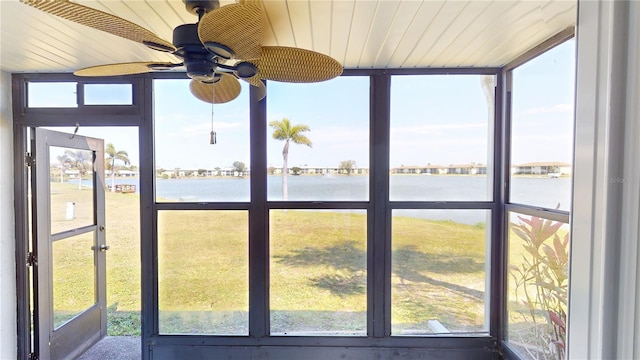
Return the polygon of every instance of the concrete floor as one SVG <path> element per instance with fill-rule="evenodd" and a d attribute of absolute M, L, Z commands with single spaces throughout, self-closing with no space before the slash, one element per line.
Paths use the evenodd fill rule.
<path fill-rule="evenodd" d="M 108 336 L 99 342 L 78 358 L 77 360 L 141 360 L 141 341 L 140 337 L 119 336 L 113 337 Z"/>

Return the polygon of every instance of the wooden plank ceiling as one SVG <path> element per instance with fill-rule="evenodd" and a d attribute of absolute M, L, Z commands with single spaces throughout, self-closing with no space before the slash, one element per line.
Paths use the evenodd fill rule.
<path fill-rule="evenodd" d="M 497 1 L 459 0 L 264 0 L 266 20 L 263 30 L 262 45 L 295 46 L 328 54 L 342 63 L 345 68 L 489 67 L 502 66 L 543 41 L 569 27 L 575 26 L 576 2 L 567 0 L 527 1 L 503 0 Z M 8 72 L 66 72 L 89 66 L 122 62 L 145 61 L 178 61 L 173 55 L 156 52 L 142 45 L 52 16 L 23 4 L 16 0 L 1 0 L 0 5 L 0 70 Z M 143 26 L 165 39 L 171 41 L 173 28 L 181 24 L 197 22 L 196 17 L 185 10 L 182 0 L 95 0 L 77 2 L 114 14 Z M 221 1 L 223 6 L 230 1 Z"/>

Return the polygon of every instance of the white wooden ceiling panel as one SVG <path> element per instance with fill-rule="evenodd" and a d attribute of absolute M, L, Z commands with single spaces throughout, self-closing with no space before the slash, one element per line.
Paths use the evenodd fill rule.
<path fill-rule="evenodd" d="M 295 46 L 295 37 L 293 33 L 289 11 L 286 1 L 266 1 L 262 4 L 265 11 L 267 25 L 271 31 L 267 31 L 263 30 L 262 45 L 291 46 Z"/>
<path fill-rule="evenodd" d="M 333 2 L 331 30 L 331 50 L 329 54 L 340 62 L 344 64 L 348 46 L 350 33 L 352 25 L 351 19 L 352 19 L 355 7 L 355 0 L 346 0 L 344 1 Z"/>
<path fill-rule="evenodd" d="M 91 7 L 96 8 L 112 14 L 118 14 L 118 16 L 135 23 L 157 34 L 158 29 L 153 27 L 154 22 L 154 14 L 149 13 L 149 7 L 146 2 L 138 1 L 129 2 L 113 1 L 75 1 Z M 137 2 L 137 5 L 131 6 Z"/>
<path fill-rule="evenodd" d="M 433 46 L 439 41 L 447 41 L 448 36 L 447 31 L 451 23 L 455 21 L 469 4 L 469 1 L 449 1 L 444 4 L 427 29 L 425 33 L 430 36 L 423 36 L 406 61 L 402 66 L 405 67 L 415 68 L 420 66 L 422 61 L 430 52 Z"/>
<path fill-rule="evenodd" d="M 393 17 L 392 23 L 389 25 L 388 30 L 384 36 L 384 40 L 381 45 L 378 46 L 377 53 L 375 60 L 371 63 L 373 68 L 385 68 L 388 64 L 398 48 L 398 45 L 407 33 L 410 25 L 413 22 L 418 11 L 421 7 L 421 3 L 416 1 L 408 1 L 404 2 L 399 2 L 399 5 Z M 367 45 L 375 47 L 375 41 L 371 41 Z"/>
<path fill-rule="evenodd" d="M 546 39 L 575 24 L 577 2 L 568 0 L 350 0 L 262 0 L 265 18 L 261 43 L 267 45 L 296 46 L 328 54 L 342 63 L 345 68 L 397 68 L 502 66 Z M 84 67 L 121 62 L 140 61 L 179 61 L 174 56 L 149 49 L 143 45 L 64 20 L 22 4 L 17 0 L 0 0 L 0 70 L 10 72 L 70 72 Z M 182 0 L 71 0 L 114 14 L 149 29 L 160 37 L 171 42 L 173 28 L 184 23 L 196 23 L 197 17 L 186 10 Z M 223 7 L 234 0 L 221 0 Z"/>
<path fill-rule="evenodd" d="M 506 35 L 503 29 L 532 11 L 537 5 L 533 2 L 515 3 L 517 2 L 495 2 L 494 4 L 500 7 L 494 11 L 487 12 L 485 16 L 476 22 L 482 26 L 474 34 L 473 27 L 468 31 L 470 40 L 461 49 L 455 48 L 448 52 L 443 57 L 448 55 L 448 59 L 444 57 L 441 61 L 456 67 L 466 66 L 470 66 L 473 60 L 480 52 L 484 52 L 491 47 L 490 43 L 495 42 L 494 38 L 501 38 Z M 497 12 L 498 16 L 494 16 Z"/>
<path fill-rule="evenodd" d="M 85 56 L 86 61 L 93 61 L 98 62 L 102 61 L 107 57 L 111 56 L 113 61 L 117 61 L 117 49 L 110 48 L 110 44 L 101 45 L 92 40 L 91 34 L 98 36 L 102 33 L 92 29 L 87 29 L 87 33 L 80 36 L 70 36 L 77 25 L 61 19 L 56 19 L 56 23 L 35 21 L 27 24 L 32 27 L 22 39 L 27 46 L 25 50 L 29 49 L 27 44 L 29 40 L 35 38 L 52 44 L 56 44 L 56 51 L 53 52 L 53 56 L 66 56 L 69 62 L 73 62 L 74 56 Z M 110 36 L 115 39 L 120 40 L 118 37 Z"/>
<path fill-rule="evenodd" d="M 491 16 L 502 11 L 513 4 L 506 2 L 491 2 L 488 4 L 481 2 L 470 2 L 460 15 L 450 25 L 446 33 L 432 48 L 428 54 L 421 61 L 421 63 L 428 63 L 429 66 L 438 67 L 445 66 L 450 63 L 452 57 L 458 54 L 464 53 L 467 48 L 488 25 L 493 20 Z"/>
<path fill-rule="evenodd" d="M 84 53 L 79 49 L 84 49 L 86 59 L 94 58 L 97 62 L 108 55 L 109 51 L 89 39 L 86 34 L 75 36 L 66 35 L 75 32 L 77 25 L 61 19 L 56 18 L 49 20 L 47 15 L 33 10 L 33 16 L 27 13 L 15 13 L 16 20 L 25 22 L 28 31 L 23 35 L 9 32 L 3 33 L 3 43 L 5 36 L 15 35 L 16 40 L 9 42 L 16 46 L 21 47 L 23 51 L 31 51 L 38 53 L 43 49 L 35 44 L 43 42 L 52 45 L 45 53 L 47 57 L 51 58 L 51 61 L 59 65 L 66 64 L 69 66 L 74 63 L 73 56 L 80 56 Z M 86 28 L 87 34 L 94 34 L 97 36 L 103 35 L 96 30 Z M 65 62 L 59 62 L 59 58 L 66 58 Z M 118 51 L 114 48 L 112 54 Z"/>
<path fill-rule="evenodd" d="M 306 49 L 313 49 L 313 41 L 312 26 L 309 3 L 306 1 L 290 1 L 286 3 L 290 16 L 294 37 L 294 46 Z"/>
<path fill-rule="evenodd" d="M 560 27 L 568 21 L 575 18 L 575 13 L 568 7 L 560 1 L 553 4 L 561 16 L 548 16 L 549 10 L 543 10 L 543 6 L 540 6 L 531 11 L 532 16 L 525 16 L 513 23 L 517 24 L 517 30 L 510 37 L 504 36 L 501 38 L 501 42 L 474 57 L 475 61 L 487 61 L 490 59 L 503 63 L 507 63 L 511 60 L 515 59 L 518 55 L 534 47 L 542 41 L 551 37 L 560 31 L 555 30 Z M 547 18 L 551 22 L 545 22 Z M 547 4 L 544 7 L 551 5 Z M 517 43 L 513 41 L 516 39 Z"/>
<path fill-rule="evenodd" d="M 377 3 L 368 35 L 365 41 L 358 63 L 359 68 L 370 67 L 376 60 L 386 39 L 389 32 L 396 17 L 400 2 L 396 1 L 381 1 Z"/>
<path fill-rule="evenodd" d="M 459 38 L 471 33 L 472 29 L 471 25 L 483 15 L 486 10 L 490 8 L 491 3 L 476 1 L 469 1 L 466 5 L 449 23 L 438 40 L 431 47 L 419 62 L 421 64 L 427 64 L 431 67 L 439 67 L 446 66 L 446 63 L 438 62 L 437 59 L 447 53 L 455 51 L 455 47 L 453 45 Z"/>
<path fill-rule="evenodd" d="M 400 68 L 416 48 L 416 44 L 425 36 L 426 32 L 434 18 L 435 18 L 445 4 L 445 1 L 433 1 L 429 2 L 418 2 L 420 6 L 411 20 L 408 18 L 404 20 L 408 23 L 408 27 L 399 43 L 397 43 L 396 48 L 387 63 L 385 67 L 390 68 Z"/>
<path fill-rule="evenodd" d="M 331 52 L 332 26 L 332 7 L 333 3 L 329 1 L 309 1 L 311 27 L 313 30 L 313 48 L 307 48 L 322 53 L 327 54 Z"/>
<path fill-rule="evenodd" d="M 516 14 L 508 22 L 517 30 L 511 33 L 496 30 L 502 28 L 498 25 L 492 25 L 489 32 L 494 35 L 483 43 L 482 46 L 477 48 L 475 52 L 465 59 L 463 64 L 475 61 L 480 58 L 483 58 L 486 54 L 491 53 L 497 54 L 499 52 L 507 51 L 506 57 L 513 57 L 513 53 L 524 52 L 528 45 L 526 43 L 530 39 L 523 39 L 519 33 L 523 28 L 527 27 L 531 24 L 538 21 L 533 19 L 538 15 L 538 5 L 534 2 L 530 2 L 531 7 L 527 8 L 527 11 Z M 511 43 L 510 48 L 506 50 L 502 48 L 504 43 Z M 537 42 L 541 42 L 548 37 L 543 37 Z M 518 42 L 513 40 L 518 39 Z"/>
<path fill-rule="evenodd" d="M 17 36 L 9 33 L 6 40 L 13 42 L 20 42 L 26 53 L 28 48 L 29 54 L 28 58 L 34 62 L 43 64 L 49 66 L 53 64 L 57 66 L 70 66 L 73 64 L 66 57 L 58 55 L 59 53 L 56 49 L 35 37 L 28 39 L 21 39 Z M 20 62 L 24 58 L 16 56 L 11 58 L 15 62 Z"/>
<path fill-rule="evenodd" d="M 162 14 L 169 13 L 173 13 L 177 18 L 172 20 L 177 24 L 173 26 L 175 27 L 179 24 L 187 23 L 191 21 L 192 15 L 186 10 L 183 2 L 181 1 L 169 0 L 165 2 L 173 11 L 166 10 L 162 11 L 159 7 L 158 11 Z"/>
<path fill-rule="evenodd" d="M 125 3 L 124 3 L 128 10 L 121 11 L 140 14 L 140 21 L 132 21 L 141 25 L 160 37 L 168 41 L 172 41 L 173 28 L 186 22 L 185 21 L 179 20 L 175 22 L 168 22 L 173 16 L 166 17 L 159 14 L 157 4 L 163 3 L 159 1 L 148 2 L 140 1 L 130 1 Z M 186 23 L 196 23 L 198 20 L 198 16 L 188 13 L 183 5 L 182 11 L 187 15 Z M 118 3 L 110 0 L 103 0 L 103 3 L 112 4 L 116 4 Z M 114 9 L 112 13 L 117 14 L 121 12 Z"/>
<path fill-rule="evenodd" d="M 371 30 L 372 22 L 377 6 L 377 2 L 373 1 L 356 1 L 351 21 L 351 28 L 348 37 L 347 52 L 343 64 L 344 67 L 349 68 L 359 68 L 359 60 L 366 41 Z"/>

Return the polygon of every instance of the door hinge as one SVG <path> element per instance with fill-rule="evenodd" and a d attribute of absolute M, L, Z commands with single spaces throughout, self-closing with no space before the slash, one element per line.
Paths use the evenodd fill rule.
<path fill-rule="evenodd" d="M 35 166 L 35 159 L 32 155 L 31 153 L 26 153 L 25 156 L 25 165 L 28 167 L 32 167 L 34 164 Z"/>
<path fill-rule="evenodd" d="M 28 356 L 28 360 L 38 360 L 38 357 L 36 353 L 31 352 Z"/>
<path fill-rule="evenodd" d="M 29 266 L 33 266 L 37 265 L 37 258 L 33 252 L 29 252 L 27 255 L 27 259 L 26 259 L 28 267 Z"/>

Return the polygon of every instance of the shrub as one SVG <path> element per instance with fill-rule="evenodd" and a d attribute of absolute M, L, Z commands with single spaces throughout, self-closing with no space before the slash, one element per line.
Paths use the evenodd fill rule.
<path fill-rule="evenodd" d="M 511 229 L 522 241 L 524 253 L 521 257 L 519 265 L 510 265 L 509 272 L 514 281 L 516 298 L 521 300 L 519 305 L 523 305 L 527 311 L 511 311 L 512 320 L 532 324 L 531 333 L 522 336 L 521 342 L 531 346 L 524 346 L 525 351 L 533 358 L 552 359 L 564 359 L 565 350 L 569 246 L 569 233 L 562 236 L 557 233 L 563 223 L 536 217 L 524 217 L 518 216 L 518 223 L 511 223 Z"/>

